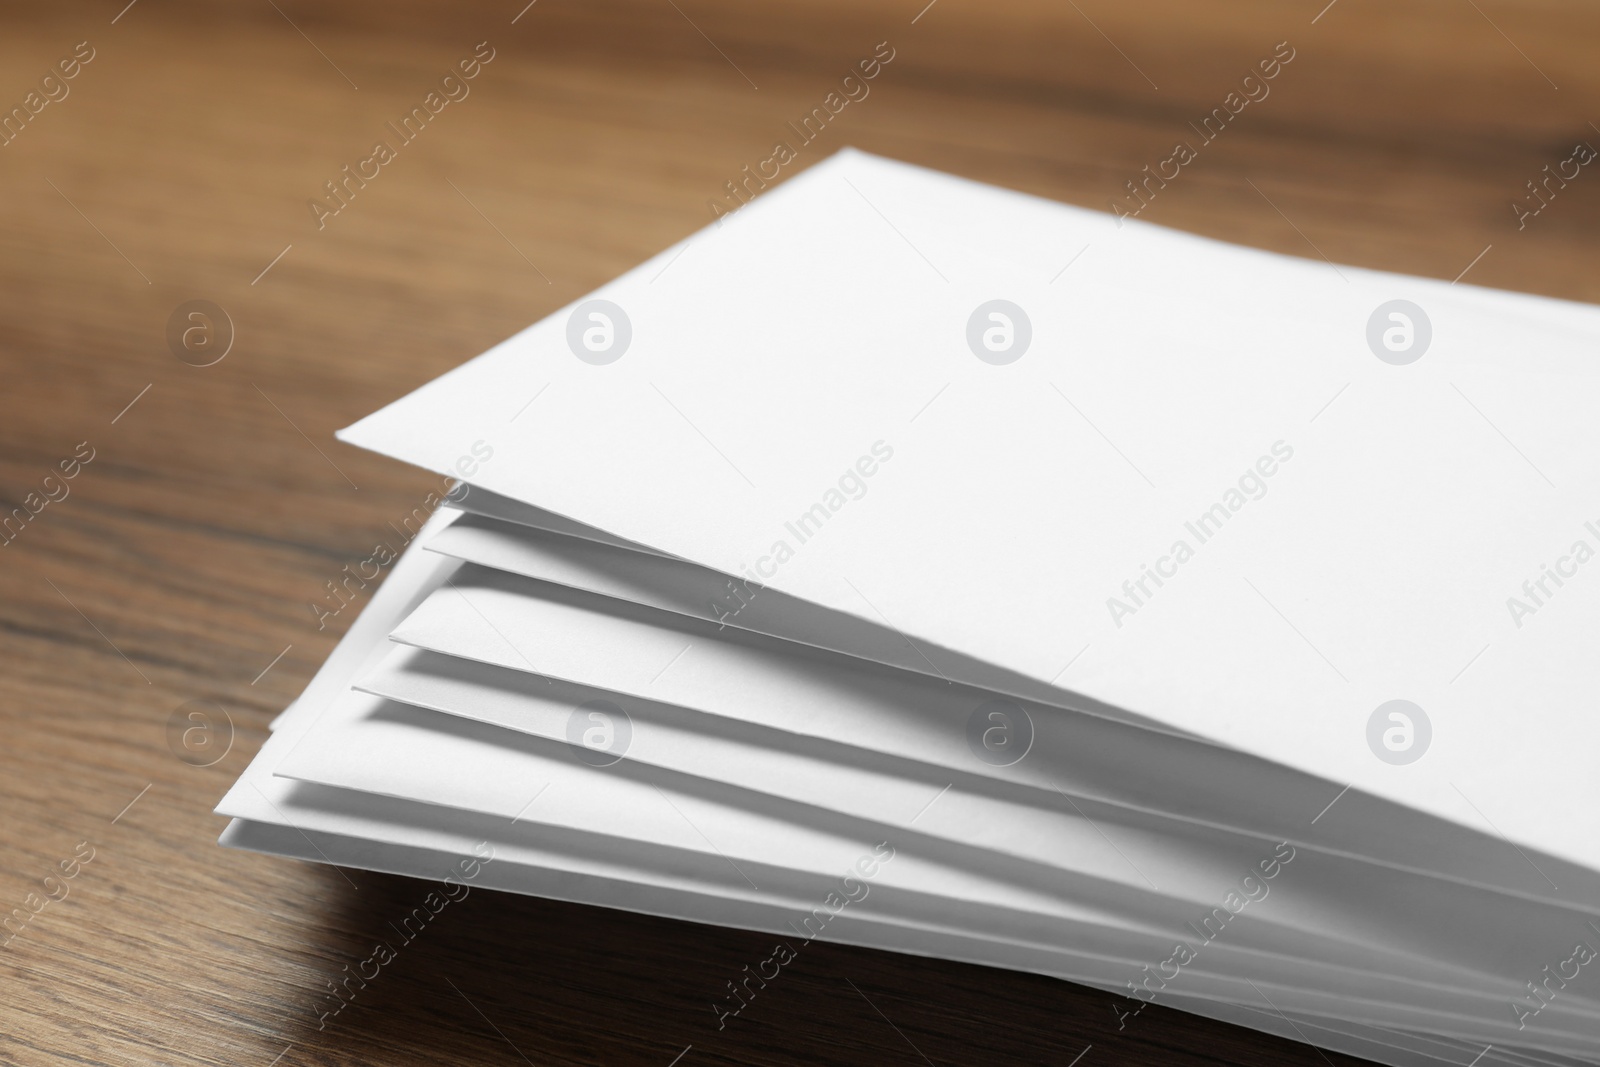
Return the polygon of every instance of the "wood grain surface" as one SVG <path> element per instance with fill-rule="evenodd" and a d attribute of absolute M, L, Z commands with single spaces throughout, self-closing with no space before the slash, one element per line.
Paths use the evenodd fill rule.
<path fill-rule="evenodd" d="M 730 974 L 766 955 L 768 937 L 478 891 L 449 910 L 322 1030 L 310 1005 L 424 894 L 422 883 L 222 851 L 211 808 L 336 641 L 350 613 L 320 631 L 310 603 L 434 486 L 431 476 L 335 443 L 331 432 L 439 374 L 707 223 L 728 182 L 757 161 L 882 41 L 895 57 L 789 169 L 796 171 L 846 144 L 1098 209 L 1118 199 L 1284 41 L 1295 57 L 1141 212 L 1144 219 L 1293 254 L 1600 301 L 1600 173 L 1581 173 L 1534 202 L 1526 185 L 1600 137 L 1600 8 L 1557 0 L 1150 0 L 893 0 L 636 0 L 455 3 L 62 0 L 6 4 L 0 23 L 0 107 L 13 116 L 0 157 L 0 514 L 26 511 L 0 534 L 0 914 L 26 911 L 0 939 L 0 1061 L 9 1064 L 789 1064 L 1317 1064 L 1355 1061 L 1153 1007 L 1120 1024 L 1115 997 L 1028 975 L 817 945 L 721 1032 L 709 1004 Z M 320 226 L 309 205 L 483 41 L 494 53 L 469 86 Z M 226 358 L 204 368 L 174 356 L 168 319 L 191 299 L 219 304 L 233 325 Z M 169 722 L 194 700 L 216 702 L 231 720 L 205 768 L 170 737 Z"/>

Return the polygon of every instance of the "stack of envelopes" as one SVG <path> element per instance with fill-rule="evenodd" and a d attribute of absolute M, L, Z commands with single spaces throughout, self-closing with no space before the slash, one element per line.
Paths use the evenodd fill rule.
<path fill-rule="evenodd" d="M 395 516 L 373 557 L 330 582 L 319 616 L 366 602 L 344 639 L 223 803 L 226 845 L 773 933 L 775 968 L 815 938 L 1048 974 L 1114 992 L 1124 1017 L 1152 1001 L 1390 1064 L 1563 1065 L 1600 1057 L 1600 562 L 1600 313 L 1595 308 L 1262 253 L 846 151 L 346 431 L 341 438 L 460 481 L 433 515 Z M 719 1022 L 738 1012 L 752 986 L 706 990 Z"/>

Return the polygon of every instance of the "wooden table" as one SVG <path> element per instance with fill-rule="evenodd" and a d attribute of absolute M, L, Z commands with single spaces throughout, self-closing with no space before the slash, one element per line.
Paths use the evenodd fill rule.
<path fill-rule="evenodd" d="M 0 544 L 0 799 L 0 913 L 55 894 L 0 950 L 0 1061 L 9 1064 L 681 1063 L 1322 1064 L 1354 1061 L 1154 1008 L 1119 1027 L 1115 998 L 1042 978 L 819 945 L 722 1032 L 709 1005 L 728 974 L 765 953 L 767 937 L 483 892 L 452 909 L 321 1031 L 310 1004 L 418 898 L 419 883 L 219 850 L 213 805 L 348 624 L 348 613 L 320 632 L 310 602 L 423 497 L 431 477 L 335 443 L 330 432 L 446 370 L 709 221 L 725 183 L 756 162 L 882 41 L 895 58 L 802 155 L 795 170 L 845 143 L 1095 208 L 1107 208 L 1286 41 L 1295 56 L 1192 165 L 1150 195 L 1141 218 L 1296 254 L 1597 301 L 1600 175 L 1583 172 L 1536 203 L 1525 185 L 1600 137 L 1600 13 L 1554 0 L 1358 0 L 1232 3 L 993 0 L 778 0 L 759 6 L 714 0 L 431 4 L 75 0 L 10 8 L 0 38 L 0 107 L 19 107 L 0 150 L 1 497 L 27 511 Z M 485 40 L 493 55 L 467 87 L 332 214 L 326 190 Z M 168 723 L 193 700 L 220 704 L 232 721 L 231 749 L 208 767 L 172 738 Z M 232 325 L 172 346 L 168 320 L 193 299 L 220 305 Z M 43 880 L 83 843 L 94 853 L 69 882 Z M 72 79 L 40 81 L 77 50 Z"/>

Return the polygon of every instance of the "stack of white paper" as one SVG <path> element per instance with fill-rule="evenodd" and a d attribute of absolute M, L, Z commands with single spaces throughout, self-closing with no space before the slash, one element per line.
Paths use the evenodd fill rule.
<path fill-rule="evenodd" d="M 228 845 L 772 932 L 775 968 L 812 937 L 1045 973 L 1159 1003 L 1392 1064 L 1555 1065 L 1595 1061 L 1600 1044 L 1600 726 L 1593 700 L 1600 680 L 1600 421 L 1600 310 L 1240 249 L 847 151 L 345 432 L 343 439 L 461 480 L 221 806 Z M 707 990 L 720 1021 L 753 989 Z"/>

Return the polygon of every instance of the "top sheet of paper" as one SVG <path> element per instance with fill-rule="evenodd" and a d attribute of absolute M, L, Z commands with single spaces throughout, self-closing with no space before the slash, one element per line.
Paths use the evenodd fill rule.
<path fill-rule="evenodd" d="M 1263 253 L 1045 201 L 847 151 L 344 432 L 343 439 L 485 487 L 655 548 L 899 630 L 933 661 L 947 647 L 1309 772 L 1363 789 L 1600 868 L 1600 720 L 1592 712 L 1600 681 L 1600 425 L 1600 312 L 1588 307 Z M 1530 859 L 1530 888 L 1547 882 Z"/>

